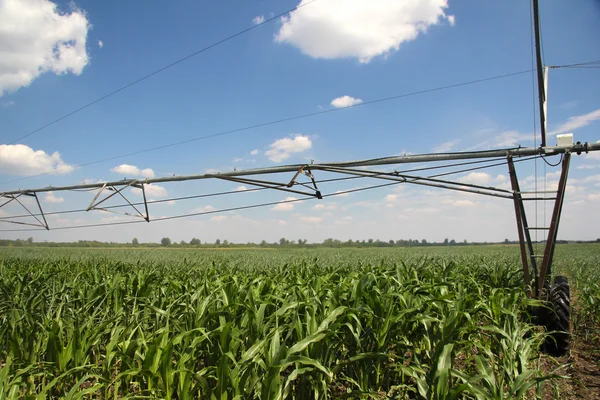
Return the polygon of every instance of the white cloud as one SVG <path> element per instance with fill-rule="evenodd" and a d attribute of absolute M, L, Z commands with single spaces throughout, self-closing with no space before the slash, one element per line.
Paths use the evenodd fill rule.
<path fill-rule="evenodd" d="M 288 197 L 282 201 L 278 204 L 273 207 L 272 210 L 279 211 L 289 211 L 294 209 L 295 204 L 290 202 L 296 200 L 296 198 L 294 197 Z"/>
<path fill-rule="evenodd" d="M 440 22 L 442 18 L 448 18 L 451 24 L 455 19 L 446 16 L 447 0 L 407 0 L 385 1 L 353 0 L 329 0 L 315 3 L 294 12 L 281 20 L 282 25 L 274 40 L 279 43 L 288 43 L 300 49 L 304 54 L 316 58 L 334 59 L 339 58 L 356 58 L 363 63 L 367 63 L 374 57 L 397 51 L 403 43 L 416 39 L 419 33 L 425 32 L 427 28 Z M 301 0 L 300 5 L 306 4 L 309 0 Z"/>
<path fill-rule="evenodd" d="M 168 195 L 168 191 L 163 187 L 159 185 L 155 184 L 145 184 L 144 187 L 145 192 L 147 197 L 157 198 L 160 197 L 167 197 Z M 131 188 L 132 194 L 133 193 L 141 195 L 142 193 L 141 189 L 135 188 Z"/>
<path fill-rule="evenodd" d="M 324 219 L 320 217 L 316 217 L 304 216 L 306 217 L 301 217 L 300 220 L 302 222 L 312 224 L 317 224 L 322 222 L 323 220 Z"/>
<path fill-rule="evenodd" d="M 351 194 L 345 191 L 341 191 L 339 190 L 334 193 L 336 196 L 343 197 L 347 197 Z"/>
<path fill-rule="evenodd" d="M 243 162 L 245 160 L 242 158 L 236 157 L 235 159 L 234 157 L 232 161 L 235 163 Z"/>
<path fill-rule="evenodd" d="M 145 178 L 153 178 L 155 175 L 153 170 L 149 168 L 144 169 L 140 170 L 138 167 L 131 165 L 126 164 L 122 164 L 118 166 L 111 169 L 112 172 L 123 174 L 129 177 L 134 177 L 141 176 Z"/>
<path fill-rule="evenodd" d="M 258 16 L 256 16 L 252 21 L 252 22 L 254 25 L 258 25 L 264 22 L 265 20 L 264 16 L 262 15 Z"/>
<path fill-rule="evenodd" d="M 449 15 L 447 18 L 447 19 L 451 26 L 454 26 L 455 24 L 455 16 L 453 15 Z"/>
<path fill-rule="evenodd" d="M 467 183 L 479 184 L 479 185 L 488 183 L 492 179 L 490 175 L 484 172 L 472 172 L 467 175 L 460 180 Z"/>
<path fill-rule="evenodd" d="M 312 209 L 316 211 L 330 210 L 334 210 L 337 209 L 337 205 L 334 203 L 326 204 L 320 203 L 313 206 Z"/>
<path fill-rule="evenodd" d="M 387 202 L 395 202 L 397 200 L 398 196 L 394 194 L 389 194 L 383 199 Z"/>
<path fill-rule="evenodd" d="M 103 45 L 103 41 L 99 40 L 98 41 L 98 46 L 99 48 L 103 48 L 104 44 Z"/>
<path fill-rule="evenodd" d="M 360 104 L 364 101 L 360 98 L 356 98 L 346 95 L 340 97 L 336 98 L 331 101 L 331 105 L 336 108 L 344 108 L 349 107 Z"/>
<path fill-rule="evenodd" d="M 452 205 L 456 207 L 469 207 L 477 205 L 478 203 L 473 201 L 467 200 L 457 200 L 453 202 Z"/>
<path fill-rule="evenodd" d="M 559 126 L 553 131 L 548 133 L 550 135 L 554 135 L 564 133 L 568 133 L 572 132 L 577 129 L 590 125 L 592 122 L 600 119 L 600 109 L 591 112 L 583 115 L 575 116 L 568 118 L 568 120 Z"/>
<path fill-rule="evenodd" d="M 221 222 L 225 221 L 230 217 L 223 215 L 215 215 L 210 218 L 211 221 L 217 222 Z"/>
<path fill-rule="evenodd" d="M 46 202 L 53 203 L 60 203 L 64 202 L 64 198 L 60 197 L 56 197 L 54 194 L 54 192 L 47 192 L 44 197 L 44 201 Z"/>
<path fill-rule="evenodd" d="M 247 187 L 243 185 L 237 187 L 233 190 L 238 191 L 246 191 L 247 189 Z"/>
<path fill-rule="evenodd" d="M 55 173 L 64 174 L 72 171 L 74 167 L 64 162 L 61 157 L 60 153 L 56 152 L 50 155 L 41 150 L 35 150 L 23 144 L 18 144 L 14 145 L 0 145 L 0 173 L 10 175 L 29 175 L 45 173 Z"/>
<path fill-rule="evenodd" d="M 49 71 L 58 74 L 72 73 L 77 75 L 81 74 L 89 60 L 86 50 L 87 33 L 90 26 L 84 12 L 75 8 L 70 12 L 62 12 L 57 5 L 48 0 L 3 0 L 0 4 L 0 79 L 0 96 L 7 92 L 11 92 L 28 85 L 41 74 Z"/>
<path fill-rule="evenodd" d="M 15 102 L 13 101 L 8 101 L 0 103 L 0 107 L 5 108 L 11 107 L 15 105 Z"/>
<path fill-rule="evenodd" d="M 441 153 L 448 152 L 455 148 L 456 146 L 460 141 L 461 140 L 453 140 L 441 144 L 433 149 L 433 151 L 437 153 Z"/>
<path fill-rule="evenodd" d="M 296 135 L 293 139 L 289 138 L 278 139 L 270 145 L 270 149 L 265 152 L 265 154 L 272 162 L 280 162 L 290 157 L 291 154 L 304 152 L 312 147 L 312 142 L 309 136 L 301 135 Z"/>
<path fill-rule="evenodd" d="M 259 151 L 258 149 L 255 149 L 251 151 L 250 154 L 253 155 L 257 155 Z"/>

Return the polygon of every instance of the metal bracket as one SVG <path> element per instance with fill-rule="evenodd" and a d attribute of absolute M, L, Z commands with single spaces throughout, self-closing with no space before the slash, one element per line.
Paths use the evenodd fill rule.
<path fill-rule="evenodd" d="M 19 204 L 29 215 L 15 217 L 15 218 L 28 217 L 33 217 L 38 223 L 34 223 L 19 221 L 13 221 L 5 219 L 1 219 L 0 222 L 4 222 L 9 223 L 43 228 L 47 230 L 50 230 L 49 226 L 45 217 L 41 204 L 39 200 L 36 192 L 23 192 L 15 195 L 13 194 L 0 194 L 1 199 L 9 199 L 0 205 L 0 209 L 13 201 Z M 39 214 L 35 214 L 31 212 L 27 206 L 21 201 L 18 199 L 22 196 L 32 197 L 35 199 L 37 206 L 39 210 Z M 41 216 L 42 220 L 37 217 L 37 215 Z"/>
<path fill-rule="evenodd" d="M 136 180 L 123 185 L 121 188 L 117 189 L 116 185 L 109 185 L 105 183 L 99 190 L 86 210 L 86 211 L 97 210 L 128 216 L 141 218 L 150 223 L 150 220 L 147 201 L 145 191 L 144 184 Z M 98 206 L 118 194 L 135 210 L 137 214 L 113 211 L 112 209 L 104 208 Z M 143 200 L 145 210 L 145 214 L 143 213 L 123 195 L 123 191 L 128 187 L 132 187 L 142 190 Z M 100 200 L 98 200 L 100 196 L 105 189 L 113 192 Z"/>

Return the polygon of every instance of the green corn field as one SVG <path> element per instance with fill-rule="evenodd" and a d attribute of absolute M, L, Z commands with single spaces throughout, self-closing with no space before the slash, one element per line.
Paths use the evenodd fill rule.
<path fill-rule="evenodd" d="M 239 250 L 232 251 L 180 250 L 5 249 L 0 251 L 0 399 L 88 399 L 321 399 L 344 398 L 453 399 L 498 399 L 543 398 L 543 388 L 563 379 L 562 372 L 541 369 L 539 347 L 546 333 L 530 323 L 527 310 L 538 303 L 525 295 L 517 248 L 513 246 L 414 249 Z M 578 302 L 573 305 L 573 332 L 600 344 L 600 245 L 564 245 L 557 248 L 556 269 L 569 277 Z"/>

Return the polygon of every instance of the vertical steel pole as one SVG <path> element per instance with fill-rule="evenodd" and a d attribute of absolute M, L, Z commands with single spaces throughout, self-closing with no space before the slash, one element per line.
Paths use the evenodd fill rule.
<path fill-rule="evenodd" d="M 536 57 L 537 69 L 537 81 L 539 101 L 539 107 L 541 130 L 541 147 L 546 147 L 546 127 L 545 102 L 544 79 L 543 62 L 541 52 L 541 37 L 539 17 L 539 9 L 538 0 L 533 0 L 533 10 L 535 38 Z"/>
<path fill-rule="evenodd" d="M 552 264 L 556 242 L 559 224 L 563 205 L 570 162 L 571 154 L 567 152 L 564 156 L 562 163 L 562 169 L 559 181 L 557 195 L 554 206 L 552 217 L 545 248 L 544 251 L 544 255 L 540 271 L 540 277 L 538 283 L 538 289 L 540 293 L 543 288 L 546 277 L 551 276 L 552 268 L 551 270 Z"/>

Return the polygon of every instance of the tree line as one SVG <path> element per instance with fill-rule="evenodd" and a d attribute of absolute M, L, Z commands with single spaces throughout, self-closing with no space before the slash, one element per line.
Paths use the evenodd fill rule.
<path fill-rule="evenodd" d="M 275 242 L 268 242 L 264 240 L 258 243 L 251 242 L 243 243 L 234 243 L 224 239 L 219 239 L 209 242 L 194 238 L 188 241 L 183 240 L 176 242 L 167 237 L 162 238 L 159 243 L 142 243 L 135 237 L 128 243 L 116 242 L 86 241 L 82 240 L 75 242 L 36 242 L 31 238 L 14 240 L 0 239 L 0 247 L 23 247 L 34 246 L 57 247 L 167 247 L 204 248 L 226 247 L 239 248 L 306 248 L 327 247 L 332 248 L 355 247 L 396 247 L 451 246 L 498 244 L 514 245 L 519 242 L 506 239 L 501 242 L 480 242 L 456 241 L 452 239 L 446 239 L 441 242 L 431 242 L 424 239 L 406 239 L 382 241 L 378 239 L 356 240 L 349 240 L 345 241 L 329 238 L 319 243 L 315 242 L 309 243 L 307 239 L 290 240 L 283 238 Z M 577 243 L 600 243 L 600 238 L 589 241 L 577 241 L 557 240 L 558 244 Z"/>

